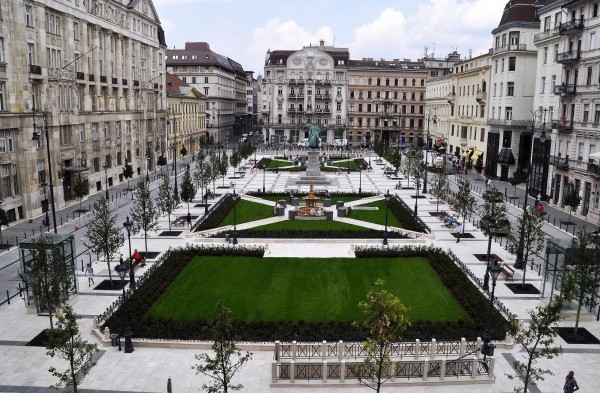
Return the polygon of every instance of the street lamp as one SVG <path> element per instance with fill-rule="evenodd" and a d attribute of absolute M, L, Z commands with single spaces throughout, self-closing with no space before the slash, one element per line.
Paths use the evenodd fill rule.
<path fill-rule="evenodd" d="M 389 200 L 390 202 L 392 196 L 389 192 L 389 190 L 387 190 L 385 195 L 384 196 L 386 204 L 385 226 L 385 228 L 383 238 L 383 245 L 388 245 L 388 214 Z"/>
<path fill-rule="evenodd" d="M 47 187 L 47 183 L 43 182 L 42 185 L 44 193 L 44 198 L 46 202 L 45 214 L 45 218 L 43 222 L 43 225 L 47 227 L 47 231 L 49 231 L 50 224 L 48 212 L 48 207 L 46 191 Z"/>
<path fill-rule="evenodd" d="M 234 204 L 234 212 L 233 216 L 234 220 L 234 229 L 232 235 L 232 242 L 234 245 L 238 244 L 237 234 L 236 219 L 236 206 L 239 196 L 234 190 L 232 195 L 232 199 Z"/>
<path fill-rule="evenodd" d="M 147 160 L 147 167 L 146 182 L 148 182 L 149 184 L 150 179 L 149 174 L 149 170 L 151 158 L 148 155 Z"/>
<path fill-rule="evenodd" d="M 434 112 L 433 119 L 430 112 L 428 113 L 427 122 L 427 134 L 425 146 L 425 169 L 424 178 L 423 189 L 422 193 L 425 194 L 427 193 L 427 180 L 428 172 L 427 174 L 428 156 L 429 145 L 430 133 L 430 120 L 433 120 L 434 124 L 437 122 L 435 113 Z"/>
<path fill-rule="evenodd" d="M 363 193 L 362 192 L 362 165 L 359 165 L 359 194 Z M 362 164 L 363 159 L 361 155 L 361 160 L 359 162 Z"/>
<path fill-rule="evenodd" d="M 124 330 L 125 346 L 124 353 L 133 353 L 134 349 L 132 341 L 132 333 L 128 321 L 128 315 L 126 314 Z M 125 301 L 125 288 L 124 290 L 125 285 L 124 280 L 127 273 L 128 268 L 126 264 L 122 263 L 114 267 L 114 269 L 118 274 L 121 280 L 123 292 L 123 301 Z"/>
<path fill-rule="evenodd" d="M 54 233 L 57 233 L 56 214 L 55 207 L 54 190 L 51 159 L 49 137 L 49 131 L 47 121 L 47 111 L 41 111 L 44 125 L 42 129 L 43 134 L 45 135 L 47 151 L 48 163 L 48 168 L 49 180 L 50 192 L 51 204 L 53 220 Z M 39 141 L 40 137 L 40 134 L 37 129 L 35 122 L 35 113 L 38 112 L 34 109 L 32 109 L 33 125 L 33 131 L 32 140 Z"/>
<path fill-rule="evenodd" d="M 414 216 L 417 217 L 418 211 L 418 207 L 419 191 L 421 175 L 419 174 L 415 174 L 416 186 L 416 193 L 414 211 Z"/>
<path fill-rule="evenodd" d="M 203 199 L 206 198 L 204 205 L 205 210 L 204 213 L 205 217 L 208 212 L 208 189 L 210 177 L 207 170 L 207 172 L 204 173 L 202 177 L 204 185 L 205 185 L 206 192 L 204 194 Z"/>
<path fill-rule="evenodd" d="M 488 313 L 487 322 L 487 327 L 483 337 L 483 342 L 484 340 L 482 351 L 484 356 L 483 361 L 487 366 L 486 359 L 487 356 L 493 356 L 494 352 L 495 345 L 490 343 L 492 338 L 492 333 L 490 327 L 490 320 L 491 320 L 494 301 L 494 294 L 497 280 L 502 270 L 502 268 L 497 261 L 488 269 L 492 279 L 492 290 L 490 298 L 490 305 Z"/>
<path fill-rule="evenodd" d="M 106 187 L 105 192 L 105 197 L 107 201 L 109 200 L 109 196 L 108 187 L 109 187 L 108 182 L 108 176 L 107 172 L 109 167 L 108 164 L 108 162 L 105 162 L 103 166 L 103 168 L 105 171 L 105 183 Z"/>
<path fill-rule="evenodd" d="M 129 253 L 130 265 L 129 263 L 130 270 L 129 268 L 130 280 L 130 287 L 131 289 L 135 288 L 135 273 L 134 273 L 132 256 L 131 247 L 131 241 L 130 237 L 132 228 L 134 224 L 129 218 L 127 215 L 126 220 L 123 224 L 123 227 L 126 229 L 128 237 Z"/>
<path fill-rule="evenodd" d="M 266 169 L 267 165 L 263 164 L 263 194 L 266 192 L 265 183 Z"/>
<path fill-rule="evenodd" d="M 489 289 L 489 285 L 490 263 L 490 256 L 492 239 L 494 234 L 497 227 L 496 223 L 491 221 L 488 225 L 488 233 L 489 237 L 488 241 L 487 258 L 487 263 L 486 270 L 484 278 L 483 287 L 484 290 L 488 291 Z"/>
<path fill-rule="evenodd" d="M 174 169 L 174 200 L 179 201 L 178 187 L 177 172 L 176 158 L 177 154 L 177 144 L 176 140 L 173 144 L 174 156 L 174 165 L 173 163 Z"/>

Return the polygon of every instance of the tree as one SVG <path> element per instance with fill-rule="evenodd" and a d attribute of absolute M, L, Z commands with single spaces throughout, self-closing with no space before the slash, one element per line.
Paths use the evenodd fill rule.
<path fill-rule="evenodd" d="M 158 214 L 155 203 L 151 195 L 148 184 L 141 180 L 137 185 L 134 191 L 134 201 L 130 211 L 133 223 L 133 233 L 143 232 L 145 243 L 145 255 L 148 256 L 148 245 L 147 247 L 148 232 L 158 229 Z"/>
<path fill-rule="evenodd" d="M 169 231 L 171 231 L 171 215 L 173 211 L 177 208 L 178 204 L 177 199 L 173 197 L 173 191 L 171 186 L 169 177 L 166 175 L 163 177 L 159 186 L 159 191 L 157 201 L 158 206 L 162 211 L 166 213 L 168 220 Z"/>
<path fill-rule="evenodd" d="M 508 181 L 514 188 L 514 193 L 513 197 L 516 197 L 516 186 L 525 182 L 526 178 L 521 171 L 516 171 L 511 178 L 508 179 Z"/>
<path fill-rule="evenodd" d="M 563 204 L 570 207 L 569 216 L 569 224 L 572 213 L 572 211 L 577 209 L 581 202 L 581 198 L 579 195 L 579 188 L 575 187 L 574 183 L 570 182 L 569 185 L 568 191 L 564 197 Z"/>
<path fill-rule="evenodd" d="M 483 193 L 484 204 L 481 206 L 480 211 L 481 218 L 480 225 L 480 229 L 487 234 L 488 230 L 487 226 L 491 223 L 499 224 L 507 222 L 507 208 L 503 201 L 504 201 L 502 192 L 498 190 L 495 186 L 492 186 Z"/>
<path fill-rule="evenodd" d="M 596 295 L 600 287 L 600 265 L 598 265 L 600 258 L 600 243 L 596 240 L 592 234 L 586 233 L 585 227 L 578 230 L 577 235 L 573 238 L 571 247 L 565 254 L 565 260 L 568 271 L 565 281 L 564 288 L 565 297 L 567 301 L 578 301 L 577 310 L 573 336 L 577 340 L 581 309 L 584 305 L 590 308 L 594 308 L 596 304 Z"/>
<path fill-rule="evenodd" d="M 527 262 L 530 255 L 542 251 L 544 246 L 543 217 L 535 208 L 528 206 L 517 220 L 517 224 L 511 227 L 511 232 L 508 239 L 508 250 L 512 253 L 523 252 L 523 267 L 522 290 L 524 290 L 526 276 Z"/>
<path fill-rule="evenodd" d="M 204 153 L 202 149 L 198 152 L 198 156 L 196 162 L 196 166 L 195 171 L 193 177 L 197 188 L 200 188 L 202 182 L 205 169 L 205 158 L 206 158 Z"/>
<path fill-rule="evenodd" d="M 98 350 L 98 346 L 84 341 L 81 337 L 77 321 L 80 317 L 76 316 L 71 306 L 67 304 L 64 308 L 62 313 L 58 314 L 56 328 L 51 331 L 50 338 L 47 348 L 47 355 L 54 358 L 56 356 L 68 362 L 69 368 L 61 373 L 55 367 L 51 367 L 48 371 L 54 376 L 58 378 L 61 384 L 66 385 L 72 383 L 74 393 L 78 393 L 79 380 L 77 375 L 85 375 L 91 368 L 96 363 L 92 361 L 93 356 Z M 53 386 L 53 389 L 59 389 L 59 384 Z"/>
<path fill-rule="evenodd" d="M 367 293 L 367 301 L 360 302 L 358 306 L 366 315 L 366 319 L 357 325 L 363 328 L 367 334 L 367 338 L 363 345 L 366 356 L 363 363 L 352 367 L 352 371 L 358 378 L 358 382 L 380 393 L 382 384 L 388 381 L 391 376 L 388 370 L 393 363 L 391 356 L 392 344 L 400 340 L 410 324 L 406 314 L 407 310 L 397 297 L 383 289 L 384 281 L 379 278 L 375 283 L 375 288 Z"/>
<path fill-rule="evenodd" d="M 239 150 L 233 150 L 232 154 L 230 158 L 230 162 L 234 170 L 239 166 L 243 158 L 243 152 Z"/>
<path fill-rule="evenodd" d="M 213 324 L 213 329 L 214 341 L 212 347 L 214 354 L 214 358 L 207 354 L 201 354 L 195 355 L 195 359 L 201 363 L 191 367 L 198 373 L 203 374 L 211 379 L 211 383 L 203 384 L 202 389 L 209 393 L 216 393 L 234 391 L 242 389 L 243 385 L 233 385 L 232 380 L 241 367 L 252 358 L 252 353 L 248 352 L 244 354 L 237 348 L 233 336 L 234 331 L 233 322 L 230 318 L 231 311 L 224 305 L 221 299 L 217 304 L 217 316 Z"/>
<path fill-rule="evenodd" d="M 539 359 L 552 359 L 558 356 L 563 352 L 561 346 L 554 346 L 554 341 L 557 335 L 556 328 L 559 322 L 563 319 L 561 314 L 563 303 L 563 299 L 559 297 L 553 302 L 544 306 L 539 306 L 529 312 L 531 322 L 527 325 L 521 323 L 513 316 L 509 326 L 509 330 L 516 343 L 521 345 L 525 353 L 526 363 L 516 359 L 513 365 L 517 375 L 506 375 L 511 379 L 517 378 L 523 382 L 523 387 L 516 388 L 514 392 L 519 392 L 528 393 L 529 383 L 534 383 L 540 380 L 544 380 L 545 375 L 554 375 L 550 370 L 536 367 L 536 364 Z"/>
<path fill-rule="evenodd" d="M 430 190 L 431 194 L 436 197 L 437 201 L 436 206 L 436 212 L 439 212 L 439 206 L 440 200 L 448 196 L 450 192 L 449 182 L 447 174 L 445 170 L 435 173 L 429 178 Z"/>
<path fill-rule="evenodd" d="M 33 240 L 30 252 L 30 259 L 23 266 L 24 270 L 19 275 L 20 278 L 31 293 L 38 307 L 45 306 L 47 310 L 50 324 L 50 329 L 54 329 L 53 322 L 53 318 L 56 311 L 61 305 L 66 297 L 69 289 L 75 285 L 68 271 L 66 264 L 59 247 L 55 247 L 51 238 L 45 237 L 40 237 Z"/>
<path fill-rule="evenodd" d="M 90 248 L 91 251 L 98 254 L 103 253 L 106 259 L 109 275 L 109 281 L 111 286 L 113 285 L 112 278 L 112 270 L 110 264 L 113 256 L 124 243 L 124 236 L 116 222 L 117 217 L 110 214 L 109 203 L 104 197 L 93 204 L 93 217 L 87 227 L 85 246 Z"/>
<path fill-rule="evenodd" d="M 182 148 L 180 149 L 180 153 L 182 157 L 185 157 L 187 154 L 187 150 L 185 146 L 186 145 L 182 145 Z"/>
<path fill-rule="evenodd" d="M 467 216 L 473 213 L 475 206 L 475 197 L 472 196 L 470 188 L 470 183 L 468 179 L 465 178 L 458 181 L 458 191 L 450 201 L 450 206 L 458 215 L 463 217 L 462 234 L 464 234 L 464 230 Z"/>
<path fill-rule="evenodd" d="M 130 190 L 129 183 L 129 179 L 133 177 L 134 171 L 133 173 L 133 169 L 130 163 L 126 161 L 126 163 L 123 168 L 122 173 L 124 178 L 127 179 L 127 190 Z"/>
<path fill-rule="evenodd" d="M 221 159 L 218 166 L 219 176 L 222 177 L 223 181 L 223 187 L 225 184 L 225 179 L 227 175 L 227 171 L 229 166 L 229 160 L 226 152 L 224 151 L 221 157 Z"/>
<path fill-rule="evenodd" d="M 398 172 L 402 162 L 402 155 L 399 148 L 390 148 L 390 151 L 388 157 L 388 161 L 393 167 L 394 165 L 396 177 L 398 174 Z"/>
<path fill-rule="evenodd" d="M 10 222 L 8 216 L 6 212 L 3 208 L 0 207 L 0 243 L 2 243 L 3 242 L 2 237 L 2 231 L 1 233 L 2 226 L 8 226 Z M 2 203 L 2 201 L 0 201 L 0 206 Z"/>
<path fill-rule="evenodd" d="M 164 158 L 164 153 L 160 155 L 157 160 L 157 164 L 161 167 L 161 176 L 162 174 L 162 170 L 163 166 L 167 165 L 167 161 L 165 157 Z"/>
<path fill-rule="evenodd" d="M 475 169 L 478 175 L 478 180 L 484 167 L 483 162 L 483 156 L 481 155 L 479 155 L 475 163 Z"/>
<path fill-rule="evenodd" d="M 87 181 L 84 181 L 81 175 L 78 175 L 76 179 L 75 183 L 72 189 L 73 192 L 80 202 L 80 206 L 79 210 L 83 212 L 82 203 L 82 198 L 87 195 L 88 195 L 89 191 L 89 189 Z"/>
<path fill-rule="evenodd" d="M 188 212 L 189 214 L 189 205 L 193 200 L 195 196 L 196 192 L 195 188 L 193 183 L 189 165 L 187 165 L 183 176 L 182 182 L 180 186 L 181 188 L 180 195 L 181 201 L 187 203 Z"/>
<path fill-rule="evenodd" d="M 212 152 L 209 160 L 208 167 L 209 172 L 208 173 L 213 185 L 213 194 L 215 191 L 215 183 L 218 178 L 219 178 L 221 171 L 220 172 L 221 161 L 217 155 Z"/>

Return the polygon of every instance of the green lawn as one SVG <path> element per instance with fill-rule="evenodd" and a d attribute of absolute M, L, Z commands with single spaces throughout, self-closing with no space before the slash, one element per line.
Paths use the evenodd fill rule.
<path fill-rule="evenodd" d="M 249 229 L 249 231 L 255 230 L 282 231 L 298 230 L 299 231 L 367 231 L 370 229 L 337 221 L 327 220 L 287 220 L 274 223 Z"/>
<path fill-rule="evenodd" d="M 274 217 L 273 206 L 270 206 L 245 200 L 238 200 L 236 207 L 236 223 L 240 224 L 248 222 L 255 221 L 267 218 Z M 219 226 L 233 225 L 233 216 L 234 212 L 233 208 L 219 225 Z"/>
<path fill-rule="evenodd" d="M 267 168 L 270 169 L 274 169 L 278 167 L 281 168 L 281 167 L 292 166 L 294 165 L 293 162 L 289 161 L 277 160 L 271 160 L 268 165 Z"/>
<path fill-rule="evenodd" d="M 351 207 L 349 208 L 348 217 L 355 219 L 369 222 L 382 225 L 385 225 L 386 204 L 384 200 L 377 201 L 359 206 L 372 207 L 378 207 L 379 210 L 365 210 L 363 211 L 359 210 L 355 210 Z M 388 211 L 388 225 L 400 228 L 404 228 L 402 224 L 394 215 L 391 211 Z"/>
<path fill-rule="evenodd" d="M 280 321 L 284 320 L 313 322 L 326 321 L 350 321 L 363 319 L 364 315 L 358 310 L 357 303 L 366 299 L 366 295 L 377 278 L 384 278 L 386 288 L 399 298 L 409 309 L 410 320 L 449 321 L 468 320 L 466 314 L 449 292 L 425 258 L 325 259 L 228 257 L 196 257 L 181 273 L 160 297 L 148 312 L 149 316 L 188 320 L 215 318 L 215 305 L 220 298 L 232 311 L 232 318 L 244 321 Z"/>
<path fill-rule="evenodd" d="M 334 166 L 347 169 L 348 167 L 348 162 L 347 160 L 343 160 L 345 161 L 332 162 L 332 166 Z M 360 168 L 359 167 L 356 163 L 352 157 L 349 162 L 350 169 L 353 170 L 357 170 Z"/>

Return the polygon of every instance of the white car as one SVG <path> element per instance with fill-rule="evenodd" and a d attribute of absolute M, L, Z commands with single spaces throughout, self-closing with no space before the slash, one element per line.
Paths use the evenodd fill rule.
<path fill-rule="evenodd" d="M 305 138 L 301 140 L 297 143 L 298 148 L 299 147 L 308 147 L 310 145 L 309 140 L 308 138 Z"/>

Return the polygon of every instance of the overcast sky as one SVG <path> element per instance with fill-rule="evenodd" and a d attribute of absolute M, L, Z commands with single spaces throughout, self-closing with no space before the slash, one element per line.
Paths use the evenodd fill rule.
<path fill-rule="evenodd" d="M 487 51 L 492 45 L 491 30 L 498 25 L 507 0 L 295 0 L 154 0 L 164 30 L 169 48 L 183 48 L 185 42 L 204 41 L 209 43 L 212 50 L 236 60 L 247 70 L 255 71 L 255 76 L 263 73 L 264 60 L 267 49 L 301 49 L 302 45 L 317 44 L 322 37 L 329 46 L 335 41 L 335 46 L 349 48 L 352 60 L 366 57 L 391 59 L 396 58 L 417 59 L 423 57 L 425 47 L 429 48 L 430 56 L 435 49 L 435 57 L 443 57 L 455 48 L 464 56 L 468 56 L 470 49 L 474 57 Z"/>

